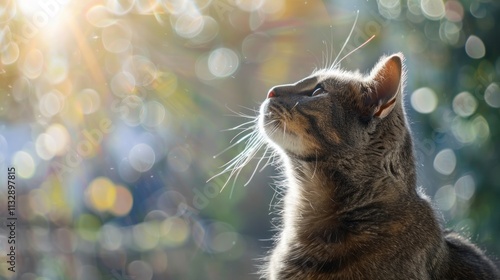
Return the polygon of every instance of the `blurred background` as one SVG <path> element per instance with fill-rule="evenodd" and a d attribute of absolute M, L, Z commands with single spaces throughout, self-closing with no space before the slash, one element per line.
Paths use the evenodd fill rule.
<path fill-rule="evenodd" d="M 246 186 L 257 162 L 252 162 L 223 190 L 228 174 L 208 180 L 244 148 L 244 142 L 213 158 L 228 146 L 239 131 L 223 131 L 247 121 L 237 113 L 253 116 L 272 85 L 293 82 L 308 75 L 338 54 L 348 35 L 359 10 L 359 19 L 340 58 L 375 35 L 371 42 L 342 61 L 343 68 L 367 73 L 381 55 L 402 51 L 406 58 L 407 77 L 405 103 L 418 157 L 419 183 L 441 211 L 444 224 L 466 235 L 493 256 L 500 256 L 500 113 L 500 22 L 500 2 L 492 0 L 385 0 L 371 1 L 199 0 L 105 0 L 82 1 L 60 0 L 4 0 L 0 6 L 0 208 L 0 279 L 44 280 L 49 279 L 258 279 L 256 264 L 271 246 L 273 205 L 277 203 L 271 183 L 276 171 L 272 166 L 258 172 Z M 17 262 L 15 275 L 8 270 L 7 185 L 7 167 L 16 167 Z"/>

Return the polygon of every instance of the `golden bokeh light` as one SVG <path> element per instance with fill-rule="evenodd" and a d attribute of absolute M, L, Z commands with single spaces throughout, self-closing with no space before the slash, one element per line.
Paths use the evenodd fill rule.
<path fill-rule="evenodd" d="M 96 210 L 102 212 L 107 211 L 112 209 L 116 202 L 117 196 L 117 192 L 116 187 L 112 181 L 105 177 L 98 177 L 91 182 L 86 190 L 86 200 L 89 205 Z"/>

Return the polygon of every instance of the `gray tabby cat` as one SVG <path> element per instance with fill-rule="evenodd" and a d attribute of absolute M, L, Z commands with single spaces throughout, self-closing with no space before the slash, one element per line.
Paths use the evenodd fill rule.
<path fill-rule="evenodd" d="M 260 132 L 282 160 L 286 180 L 283 184 L 286 190 L 281 229 L 262 276 L 268 279 L 484 279 L 500 279 L 499 269 L 478 248 L 456 234 L 442 229 L 428 200 L 417 190 L 415 163 L 411 138 L 402 102 L 404 80 L 403 55 L 396 54 L 381 58 L 368 76 L 336 69 L 320 70 L 297 83 L 273 87 L 261 107 L 258 119 Z"/>

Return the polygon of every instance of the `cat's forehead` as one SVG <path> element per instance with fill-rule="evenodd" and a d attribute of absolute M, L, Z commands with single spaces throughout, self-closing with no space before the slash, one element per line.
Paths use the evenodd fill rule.
<path fill-rule="evenodd" d="M 340 88 L 359 89 L 366 80 L 367 82 L 367 77 L 358 72 L 346 71 L 339 69 L 324 69 L 320 70 L 317 70 L 307 77 L 300 80 L 292 84 L 282 85 L 276 87 L 293 87 L 295 91 L 309 91 L 315 89 L 319 84 L 327 90 L 335 88 Z"/>
<path fill-rule="evenodd" d="M 315 76 L 318 83 L 322 83 L 323 82 L 327 84 L 330 83 L 336 84 L 341 83 L 341 84 L 350 83 L 363 83 L 367 78 L 358 71 L 347 71 L 339 69 L 324 69 L 315 72 L 312 76 Z"/>

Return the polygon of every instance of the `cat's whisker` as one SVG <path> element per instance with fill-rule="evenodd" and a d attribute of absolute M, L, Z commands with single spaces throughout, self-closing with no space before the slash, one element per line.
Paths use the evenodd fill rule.
<path fill-rule="evenodd" d="M 275 155 L 276 157 L 275 152 L 271 152 L 266 163 L 264 165 L 259 171 L 260 172 L 262 172 L 265 168 L 271 164 L 272 166 L 274 163 L 275 157 Z M 269 149 L 266 149 L 266 153 L 267 151 Z"/>
<path fill-rule="evenodd" d="M 213 158 L 217 158 L 218 157 L 222 154 L 234 147 L 246 139 L 252 136 L 253 133 L 249 133 L 241 138 L 236 142 L 232 144 L 228 147 L 224 149 L 220 152 L 217 154 L 213 156 Z M 232 141 L 231 139 L 231 141 L 230 144 Z"/>
<path fill-rule="evenodd" d="M 249 127 L 241 131 L 235 136 L 231 139 L 229 143 L 231 143 L 240 135 L 248 131 L 249 130 L 255 129 L 255 127 L 253 126 L 251 127 Z M 243 137 L 245 137 L 244 135 Z"/>
<path fill-rule="evenodd" d="M 236 111 L 227 106 L 227 103 L 225 107 L 230 111 L 235 114 L 240 115 L 246 115 L 241 112 Z M 256 110 L 252 108 L 245 107 L 240 105 L 237 105 L 240 107 L 244 109 L 251 110 L 249 111 L 256 112 Z"/>
<path fill-rule="evenodd" d="M 231 131 L 236 130 L 245 126 L 246 125 L 252 124 L 255 125 L 256 121 L 256 117 L 255 118 L 254 116 L 252 120 L 238 125 L 234 127 L 222 130 L 223 131 Z"/>
<path fill-rule="evenodd" d="M 269 122 L 265 124 L 264 123 L 264 127 L 268 126 L 276 122 L 277 122 L 277 120 L 273 120 Z"/>
<path fill-rule="evenodd" d="M 225 116 L 232 117 L 236 117 L 249 119 L 253 119 L 256 117 L 254 116 L 248 115 L 240 113 L 236 114 L 225 114 Z"/>
<path fill-rule="evenodd" d="M 333 27 L 330 25 L 330 34 L 331 32 L 330 38 L 331 42 L 330 43 L 330 57 L 332 57 L 333 59 L 334 53 L 334 45 L 333 41 L 334 43 Z M 327 65 L 325 65 L 325 70 L 329 64 L 330 66 L 331 64 L 331 60 L 330 62 L 329 60 Z"/>
<path fill-rule="evenodd" d="M 247 186 L 250 182 L 251 180 L 254 176 L 263 160 L 266 158 L 264 157 L 262 157 L 258 162 L 253 172 L 248 180 L 244 185 L 245 186 Z M 269 148 L 270 147 L 267 147 L 264 152 L 265 155 L 268 152 Z"/>

